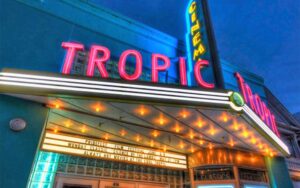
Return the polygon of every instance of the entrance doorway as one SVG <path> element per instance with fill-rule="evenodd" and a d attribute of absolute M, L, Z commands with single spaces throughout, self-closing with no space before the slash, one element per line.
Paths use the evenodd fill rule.
<path fill-rule="evenodd" d="M 126 181 L 110 179 L 99 179 L 86 177 L 68 176 L 57 176 L 54 188 L 167 188 L 171 187 L 167 184 L 160 184 L 143 182 L 135 181 Z"/>
<path fill-rule="evenodd" d="M 54 187 L 55 188 L 99 188 L 99 180 L 95 179 L 84 178 L 78 177 L 62 177 L 58 176 L 56 177 L 56 181 Z"/>

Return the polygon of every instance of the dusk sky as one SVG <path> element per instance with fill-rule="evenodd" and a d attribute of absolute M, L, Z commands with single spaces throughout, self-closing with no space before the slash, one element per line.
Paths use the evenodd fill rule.
<path fill-rule="evenodd" d="M 220 57 L 236 65 L 244 67 L 250 71 L 263 77 L 267 86 L 292 113 L 300 112 L 300 60 L 299 56 L 300 52 L 300 0 L 214 0 L 209 0 L 210 10 L 217 41 Z M 93 0 L 90 1 L 136 20 L 182 40 L 186 31 L 185 30 L 184 12 L 187 5 L 188 0 Z"/>

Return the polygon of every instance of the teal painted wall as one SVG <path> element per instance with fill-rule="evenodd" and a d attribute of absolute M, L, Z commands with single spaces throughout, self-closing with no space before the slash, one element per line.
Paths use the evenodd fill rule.
<path fill-rule="evenodd" d="M 39 142 L 40 137 L 44 126 L 45 119 L 47 116 L 47 109 L 40 104 L 16 98 L 3 95 L 0 95 L 0 165 L 0 188 L 25 188 L 28 180 L 33 163 L 35 155 Z M 9 121 L 14 118 L 23 118 L 27 123 L 27 127 L 23 131 L 17 132 L 11 131 L 9 127 Z"/>
<path fill-rule="evenodd" d="M 266 157 L 265 160 L 268 172 L 268 174 L 270 182 L 272 188 L 293 188 L 292 180 L 291 180 L 287 166 L 284 158 L 280 157 L 273 157 L 275 158 Z"/>
<path fill-rule="evenodd" d="M 41 1 L 33 0 L 0 0 L 0 14 L 1 24 L 0 37 L 1 41 L 0 50 L 0 68 L 12 68 L 32 70 L 37 71 L 60 72 L 61 67 L 64 60 L 65 51 L 61 46 L 62 41 L 71 41 L 83 43 L 85 45 L 85 49 L 89 49 L 92 44 L 98 44 L 108 47 L 111 51 L 111 56 L 114 58 L 119 57 L 124 50 L 129 49 L 134 49 L 140 51 L 143 57 L 143 62 L 146 67 L 150 67 L 151 52 L 163 54 L 171 58 L 172 62 L 168 75 L 174 77 L 178 75 L 177 55 L 184 53 L 178 47 L 178 43 L 177 39 L 173 38 L 154 29 L 98 7 L 94 6 L 86 1 L 64 0 L 45 0 Z"/>

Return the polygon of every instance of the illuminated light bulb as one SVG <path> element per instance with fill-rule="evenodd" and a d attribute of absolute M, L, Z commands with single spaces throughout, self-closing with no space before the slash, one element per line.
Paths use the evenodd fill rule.
<path fill-rule="evenodd" d="M 154 147 L 154 142 L 155 141 L 151 140 L 150 145 L 152 147 Z"/>
<path fill-rule="evenodd" d="M 211 127 L 210 133 L 211 135 L 215 135 L 215 130 L 212 128 Z"/>
<path fill-rule="evenodd" d="M 188 117 L 189 113 L 189 112 L 185 110 L 187 109 L 183 109 L 180 113 L 181 117 L 185 119 L 186 118 Z"/>
<path fill-rule="evenodd" d="M 245 129 L 243 132 L 243 135 L 246 139 L 249 135 L 249 134 Z"/>
<path fill-rule="evenodd" d="M 180 132 L 180 127 L 178 126 L 175 127 L 175 132 L 178 133 Z"/>
<path fill-rule="evenodd" d="M 228 117 L 227 117 L 226 113 L 222 113 L 221 120 L 222 118 L 223 122 L 227 122 L 228 121 Z"/>
<path fill-rule="evenodd" d="M 148 114 L 149 110 L 143 105 L 139 106 L 139 107 L 135 109 L 135 113 L 136 113 L 141 116 L 144 116 Z"/>
<path fill-rule="evenodd" d="M 263 145 L 261 144 L 260 143 L 258 147 L 260 148 L 258 149 L 263 149 Z"/>
<path fill-rule="evenodd" d="M 81 130 L 82 133 L 85 133 L 86 132 L 86 128 L 84 127 L 82 127 Z"/>
<path fill-rule="evenodd" d="M 234 120 L 233 127 L 235 131 L 238 131 L 239 130 L 239 126 L 237 122 Z"/>
<path fill-rule="evenodd" d="M 136 140 L 138 143 L 141 139 L 139 135 L 136 136 Z"/>
<path fill-rule="evenodd" d="M 167 151 L 167 147 L 165 145 L 163 148 L 164 153 L 165 152 Z"/>
<path fill-rule="evenodd" d="M 227 116 L 226 115 L 223 119 L 224 122 L 227 122 L 228 120 Z"/>
<path fill-rule="evenodd" d="M 201 139 L 199 142 L 200 145 L 203 145 L 204 143 L 203 139 L 202 141 Z"/>
<path fill-rule="evenodd" d="M 159 134 L 158 131 L 155 130 L 152 134 L 155 138 L 158 137 Z"/>
<path fill-rule="evenodd" d="M 210 150 L 211 148 L 212 150 L 213 146 L 210 142 L 209 147 Z"/>
<path fill-rule="evenodd" d="M 182 149 L 184 148 L 184 144 L 182 142 L 180 145 L 181 150 Z"/>
<path fill-rule="evenodd" d="M 256 161 L 255 157 L 251 157 L 251 162 L 255 162 Z"/>
<path fill-rule="evenodd" d="M 98 113 L 99 112 L 105 111 L 105 107 L 102 103 L 98 102 L 97 103 L 91 106 L 91 107 L 94 111 Z"/>
<path fill-rule="evenodd" d="M 237 155 L 237 160 L 240 161 L 242 160 L 242 157 L 239 155 Z"/>
<path fill-rule="evenodd" d="M 105 134 L 104 139 L 107 140 L 109 139 L 109 135 L 107 134 Z"/>
<path fill-rule="evenodd" d="M 161 113 L 157 119 L 156 122 L 161 125 L 164 125 L 168 123 L 168 119 L 166 118 L 165 117 L 162 113 Z"/>
<path fill-rule="evenodd" d="M 55 108 L 58 109 L 60 108 L 60 105 L 59 104 L 55 104 Z"/>
<path fill-rule="evenodd" d="M 191 140 L 192 139 L 194 138 L 194 134 L 192 133 L 191 132 L 189 136 Z"/>
<path fill-rule="evenodd" d="M 272 152 L 270 152 L 270 157 L 273 157 L 274 155 L 274 153 Z"/>
<path fill-rule="evenodd" d="M 190 147 L 192 148 L 190 149 L 193 154 L 195 150 L 194 151 L 194 147 Z"/>
<path fill-rule="evenodd" d="M 54 131 L 52 132 L 57 133 L 58 131 L 58 129 L 54 129 Z"/>
<path fill-rule="evenodd" d="M 267 147 L 265 150 L 266 153 L 269 153 L 269 149 Z"/>
<path fill-rule="evenodd" d="M 121 136 L 125 136 L 126 134 L 126 132 L 123 128 L 120 133 L 121 133 Z"/>
<path fill-rule="evenodd" d="M 232 147 L 234 146 L 234 142 L 232 140 L 230 143 L 231 148 Z"/>
<path fill-rule="evenodd" d="M 165 120 L 162 118 L 159 119 L 159 124 L 162 125 L 165 123 Z"/>
<path fill-rule="evenodd" d="M 202 128 L 203 126 L 203 122 L 202 121 L 198 121 L 197 125 L 198 125 L 199 128 Z"/>
<path fill-rule="evenodd" d="M 145 110 L 143 109 L 140 110 L 140 115 L 144 116 L 145 112 Z"/>
<path fill-rule="evenodd" d="M 182 112 L 182 118 L 185 118 L 183 119 L 187 118 L 187 114 L 184 110 L 184 112 Z"/>
<path fill-rule="evenodd" d="M 69 121 L 68 120 L 65 124 L 66 127 L 70 127 L 71 126 L 71 122 Z"/>
<path fill-rule="evenodd" d="M 234 126 L 234 130 L 238 131 L 239 129 L 238 125 L 237 124 Z"/>
<path fill-rule="evenodd" d="M 256 144 L 256 139 L 254 138 L 252 138 L 251 141 L 252 144 Z"/>

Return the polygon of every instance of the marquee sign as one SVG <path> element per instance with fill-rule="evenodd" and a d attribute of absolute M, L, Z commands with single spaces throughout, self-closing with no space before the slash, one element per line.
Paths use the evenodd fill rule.
<path fill-rule="evenodd" d="M 102 159 L 113 160 L 138 164 L 170 168 L 183 169 L 187 169 L 187 160 L 186 155 L 179 154 L 175 153 L 167 152 L 141 147 L 122 144 L 114 142 L 97 139 L 92 139 L 87 137 L 81 136 L 75 136 L 70 134 L 54 133 L 47 131 L 45 134 L 41 147 L 42 150 L 77 155 L 85 157 L 89 157 Z"/>
<path fill-rule="evenodd" d="M 251 108 L 256 114 L 260 116 L 260 117 L 270 128 L 277 136 L 280 136 L 278 131 L 274 114 L 273 114 L 267 106 L 261 99 L 258 94 L 254 93 L 253 92 L 250 87 L 244 80 L 242 76 L 238 73 L 235 73 L 235 77 L 237 78 L 240 90 L 243 96 L 244 100 Z"/>
<path fill-rule="evenodd" d="M 188 81 L 190 85 L 193 85 L 193 77 L 190 75 L 193 75 L 193 67 L 201 67 L 202 70 L 205 76 L 205 80 L 206 80 L 204 84 L 206 88 L 223 87 L 222 80 L 222 74 L 220 69 L 219 64 L 218 56 L 214 39 L 208 11 L 207 4 L 206 0 L 190 0 L 187 7 L 186 12 L 186 24 L 187 28 L 186 39 L 187 56 L 188 64 L 187 69 Z M 202 61 L 206 62 L 200 64 Z"/>

